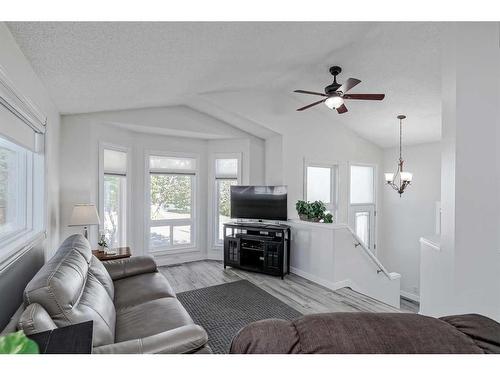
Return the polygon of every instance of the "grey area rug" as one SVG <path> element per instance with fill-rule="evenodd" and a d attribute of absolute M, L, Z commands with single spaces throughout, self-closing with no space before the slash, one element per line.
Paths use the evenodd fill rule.
<path fill-rule="evenodd" d="M 214 353 L 222 354 L 229 352 L 231 341 L 241 328 L 252 322 L 264 319 L 273 318 L 292 320 L 303 315 L 247 280 L 241 280 L 234 282 L 180 293 L 176 295 L 196 323 L 201 326 L 207 331 L 209 339 L 208 343 Z"/>

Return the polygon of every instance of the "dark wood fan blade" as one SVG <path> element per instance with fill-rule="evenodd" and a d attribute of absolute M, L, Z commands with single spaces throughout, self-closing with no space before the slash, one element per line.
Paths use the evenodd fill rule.
<path fill-rule="evenodd" d="M 361 81 L 357 79 L 352 78 L 348 78 L 343 85 L 339 87 L 338 91 L 340 91 L 343 93 L 345 93 L 360 83 Z"/>
<path fill-rule="evenodd" d="M 315 92 L 303 90 L 296 90 L 293 92 L 300 93 L 313 95 L 317 95 L 326 97 L 328 95 L 321 93 Z"/>
<path fill-rule="evenodd" d="M 343 104 L 337 108 L 337 112 L 340 114 L 347 112 L 348 112 L 348 111 L 347 107 Z"/>
<path fill-rule="evenodd" d="M 323 99 L 321 100 L 308 105 L 301 108 L 297 109 L 297 111 L 302 111 L 316 105 L 321 103 L 327 100 L 325 99 Z"/>
<path fill-rule="evenodd" d="M 342 96 L 344 100 L 345 99 L 350 99 L 369 100 L 382 100 L 385 98 L 385 94 L 346 94 Z"/>

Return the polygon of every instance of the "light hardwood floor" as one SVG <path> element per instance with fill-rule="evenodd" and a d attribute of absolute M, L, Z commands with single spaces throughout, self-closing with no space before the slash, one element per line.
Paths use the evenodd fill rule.
<path fill-rule="evenodd" d="M 248 280 L 287 304 L 303 314 L 330 312 L 354 312 L 358 311 L 371 312 L 418 312 L 418 305 L 408 300 L 402 300 L 401 309 L 397 309 L 354 291 L 349 288 L 344 288 L 333 291 L 293 274 L 287 275 L 283 281 L 279 278 L 230 268 L 224 269 L 222 262 L 209 260 L 205 260 L 177 265 L 160 267 L 161 271 L 169 281 L 176 293 L 187 291 L 244 279 Z"/>

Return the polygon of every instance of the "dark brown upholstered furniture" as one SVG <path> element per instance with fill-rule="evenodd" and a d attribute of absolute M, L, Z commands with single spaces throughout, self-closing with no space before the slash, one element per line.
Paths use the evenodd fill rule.
<path fill-rule="evenodd" d="M 334 353 L 338 354 L 351 353 L 389 354 L 394 353 L 417 354 L 439 353 L 458 354 L 470 353 L 474 354 L 491 353 L 500 353 L 500 324 L 486 317 L 475 314 L 449 316 L 438 319 L 421 315 L 396 313 L 329 313 L 308 315 L 291 322 L 283 320 L 272 319 L 255 322 L 243 328 L 233 340 L 230 353 L 279 353 L 283 354 L 316 353 Z"/>

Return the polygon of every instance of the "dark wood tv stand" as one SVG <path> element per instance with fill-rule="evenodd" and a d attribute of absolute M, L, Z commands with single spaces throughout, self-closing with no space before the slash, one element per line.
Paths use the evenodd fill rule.
<path fill-rule="evenodd" d="M 224 224 L 224 267 L 229 266 L 245 270 L 257 272 L 283 277 L 290 272 L 290 227 L 282 224 L 269 224 L 258 222 L 232 222 Z"/>

